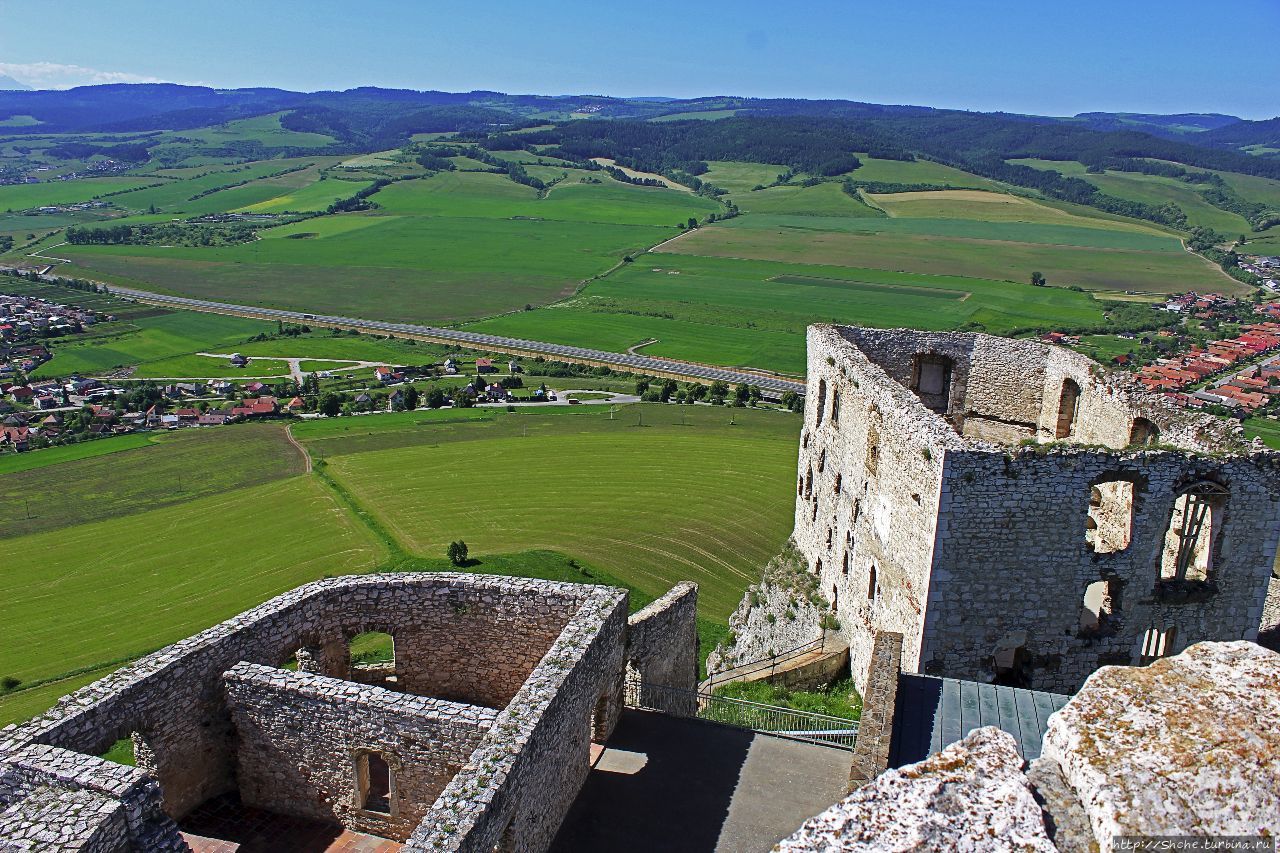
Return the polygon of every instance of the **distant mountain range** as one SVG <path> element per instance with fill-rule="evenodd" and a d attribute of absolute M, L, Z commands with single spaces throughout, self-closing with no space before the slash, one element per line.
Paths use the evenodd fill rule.
<path fill-rule="evenodd" d="M 1280 118 L 1254 122 L 1223 114 L 1156 114 L 1090 112 L 1067 118 L 971 112 L 909 105 L 885 105 L 843 100 L 769 99 L 719 96 L 695 98 L 515 95 L 490 91 L 457 93 L 362 87 L 344 91 L 298 92 L 272 88 L 218 89 L 171 84 L 114 84 L 61 90 L 0 90 L 0 122 L 12 116 L 31 116 L 38 123 L 16 122 L 2 129 L 5 134 L 40 134 L 78 132 L 142 133 L 160 130 L 185 130 L 280 111 L 285 128 L 328 134 L 346 148 L 367 149 L 400 145 L 413 133 L 446 131 L 483 132 L 582 119 L 639 120 L 696 118 L 698 113 L 715 113 L 717 117 L 801 117 L 910 126 L 914 138 L 919 122 L 937 126 L 940 133 L 953 133 L 962 126 L 967 134 L 987 130 L 1002 141 L 992 149 L 1012 150 L 1010 125 L 1060 125 L 1064 129 L 1093 131 L 1108 138 L 1107 142 L 1070 137 L 1087 148 L 1103 148 L 1108 156 L 1145 157 L 1159 147 L 1136 140 L 1152 137 L 1199 147 L 1244 153 L 1269 160 L 1280 154 Z M 0 76 L 0 88 L 23 85 L 11 78 Z"/>
<path fill-rule="evenodd" d="M 7 75 L 0 73 L 0 91 L 8 91 L 15 90 L 24 91 L 31 90 L 31 87 Z"/>

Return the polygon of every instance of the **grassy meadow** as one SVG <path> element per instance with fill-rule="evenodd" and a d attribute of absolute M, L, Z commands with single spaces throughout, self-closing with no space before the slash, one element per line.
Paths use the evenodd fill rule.
<path fill-rule="evenodd" d="M 606 177 L 599 183 L 583 183 L 575 176 L 553 187 L 542 199 L 537 192 L 496 174 L 448 173 L 396 183 L 376 195 L 377 210 L 309 220 L 262 232 L 263 239 L 237 246 L 205 248 L 146 246 L 61 246 L 58 251 L 75 262 L 71 272 L 140 287 L 233 302 L 436 323 L 455 322 L 554 301 L 622 260 L 675 234 L 676 223 L 720 209 L 715 202 L 686 193 L 621 184 Z M 187 188 L 225 186 L 231 177 L 249 178 L 259 171 L 211 174 L 117 197 L 117 203 L 135 210 L 154 204 L 163 211 L 204 212 L 211 207 L 263 211 L 315 207 L 340 185 L 348 196 L 366 183 L 321 179 L 300 188 L 274 187 L 268 200 L 247 194 L 255 184 L 214 192 L 193 202 L 181 200 Z M 255 164 L 254 168 L 278 170 L 285 161 L 273 161 L 272 165 Z"/>
<path fill-rule="evenodd" d="M 0 578 L 0 674 L 22 680 L 18 691 L 0 695 L 0 721 L 16 721 L 48 707 L 58 696 L 110 671 L 115 665 L 201 630 L 301 583 L 329 575 L 393 569 L 446 570 L 445 544 L 460 537 L 471 546 L 469 571 L 621 584 L 633 590 L 636 607 L 685 578 L 699 581 L 706 652 L 744 590 L 791 531 L 791 482 L 799 418 L 786 412 L 650 405 L 623 406 L 611 421 L 606 406 L 530 411 L 446 410 L 299 422 L 295 434 L 316 460 L 317 472 L 303 475 L 300 456 L 278 423 L 192 431 L 156 437 L 150 444 L 91 458 L 60 458 L 24 472 L 0 472 L 0 505 L 8 509 L 15 495 L 28 496 L 38 518 L 0 519 L 0 558 L 8 570 Z"/>
<path fill-rule="evenodd" d="M 258 334 L 275 330 L 274 324 L 236 317 L 181 311 L 163 311 L 156 314 L 97 327 L 102 333 L 66 342 L 53 341 L 53 358 L 35 370 L 34 377 L 65 376 L 74 373 L 95 374 L 126 366 L 147 365 L 202 351 L 223 352 Z M 164 370 L 149 372 L 152 376 L 216 375 L 230 371 L 222 360 L 219 372 L 204 374 L 171 373 Z M 139 375 L 149 375 L 144 369 Z"/>
<path fill-rule="evenodd" d="M 1023 198 L 976 191 L 948 191 L 872 196 L 891 216 L 878 218 L 823 216 L 776 218 L 746 215 L 700 229 L 662 247 L 662 252 L 853 267 L 1026 282 L 1032 271 L 1040 270 L 1054 286 L 1076 285 L 1090 290 L 1172 292 L 1192 289 L 1238 291 L 1241 287 L 1205 261 L 1182 251 L 1177 239 L 1152 228 L 1079 216 Z"/>
<path fill-rule="evenodd" d="M 933 276 L 837 266 L 706 257 L 664 251 L 647 254 L 611 276 L 591 284 L 578 297 L 553 308 L 498 317 L 468 326 L 480 331 L 619 351 L 653 337 L 659 342 L 645 348 L 646 354 L 795 373 L 804 372 L 804 329 L 813 322 L 832 321 L 883 327 L 906 326 L 942 330 L 976 322 L 997 333 L 1046 324 L 1074 325 L 1101 322 L 1103 305 L 1089 295 L 1060 288 L 1034 288 L 1026 284 L 953 276 Z M 668 245 L 679 248 L 695 234 Z"/>

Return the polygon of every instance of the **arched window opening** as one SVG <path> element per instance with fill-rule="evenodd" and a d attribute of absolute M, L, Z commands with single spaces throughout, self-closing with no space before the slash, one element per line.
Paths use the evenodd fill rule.
<path fill-rule="evenodd" d="M 820 576 L 822 572 L 823 566 L 823 562 L 821 558 L 817 558 L 815 562 L 814 573 Z"/>
<path fill-rule="evenodd" d="M 349 642 L 350 660 L 353 667 L 367 667 L 385 665 L 389 664 L 394 666 L 395 660 L 395 651 L 394 640 L 390 634 L 379 632 L 367 632 L 353 636 Z"/>
<path fill-rule="evenodd" d="M 1113 582 L 1109 580 L 1099 580 L 1088 585 L 1084 594 L 1079 619 L 1079 630 L 1082 635 L 1099 635 L 1107 632 L 1116 606 L 1113 590 Z"/>
<path fill-rule="evenodd" d="M 1223 512 L 1229 493 L 1223 486 L 1207 481 L 1203 481 L 1181 490 L 1175 501 L 1165 539 L 1161 566 L 1160 579 L 1166 581 L 1172 580 L 1201 581 L 1207 580 L 1213 567 L 1213 551 L 1222 522 Z"/>
<path fill-rule="evenodd" d="M 804 497 L 808 498 L 812 495 L 813 473 L 812 467 L 810 466 L 807 471 L 804 484 Z"/>
<path fill-rule="evenodd" d="M 825 414 L 826 398 L 826 383 L 825 379 L 820 379 L 818 387 L 818 392 L 816 402 L 816 421 L 815 426 L 821 426 Z"/>
<path fill-rule="evenodd" d="M 842 569 L 841 571 L 842 577 L 848 577 L 850 569 L 850 555 L 848 550 L 845 550 L 842 561 Z"/>
<path fill-rule="evenodd" d="M 832 546 L 834 533 L 833 528 L 829 526 L 827 529 L 826 540 L 826 547 L 829 548 Z"/>
<path fill-rule="evenodd" d="M 842 488 L 842 473 L 836 472 L 834 479 L 833 490 L 836 495 L 841 494 Z"/>
<path fill-rule="evenodd" d="M 1095 553 L 1112 553 L 1126 549 L 1131 541 L 1134 506 L 1134 483 L 1128 480 L 1101 481 L 1091 487 L 1089 507 L 1085 525 L 1085 539 Z"/>
<path fill-rule="evenodd" d="M 867 597 L 868 601 L 875 602 L 878 598 L 878 587 L 877 568 L 873 562 L 870 567 L 868 580 Z"/>
<path fill-rule="evenodd" d="M 362 752 L 356 758 L 356 806 L 365 811 L 388 815 L 392 814 L 392 807 L 395 795 L 395 779 L 390 764 L 384 756 L 376 752 Z"/>
<path fill-rule="evenodd" d="M 1173 654 L 1176 637 L 1176 625 L 1165 628 L 1153 626 L 1144 633 L 1140 655 L 1140 664 L 1145 665 L 1163 657 Z"/>
<path fill-rule="evenodd" d="M 1138 416 L 1132 423 L 1129 437 L 1128 446 L 1133 447 L 1146 447 L 1158 444 L 1160 435 L 1158 427 L 1151 420 Z"/>
<path fill-rule="evenodd" d="M 832 584 L 832 597 L 831 610 L 834 611 L 838 609 L 839 595 L 838 584 Z"/>
<path fill-rule="evenodd" d="M 817 469 L 818 473 L 824 472 L 826 463 L 827 453 L 825 447 L 821 453 L 819 459 Z"/>
<path fill-rule="evenodd" d="M 945 356 L 934 354 L 918 354 L 913 358 L 911 388 L 926 407 L 938 413 L 945 414 L 949 407 L 952 378 L 954 370 L 954 360 Z"/>
<path fill-rule="evenodd" d="M 381 632 L 366 632 L 352 637 L 348 644 L 349 656 L 349 678 L 353 681 L 396 689 L 399 682 L 396 659 L 394 638 L 389 634 Z"/>
<path fill-rule="evenodd" d="M 1080 386 L 1073 380 L 1067 379 L 1063 381 L 1060 395 L 1055 433 L 1055 439 L 1067 439 L 1072 437 L 1076 426 L 1079 400 L 1081 393 Z"/>
<path fill-rule="evenodd" d="M 841 397 L 841 393 L 839 388 L 834 388 L 832 392 L 831 412 L 830 419 L 832 425 L 838 425 L 839 420 Z"/>

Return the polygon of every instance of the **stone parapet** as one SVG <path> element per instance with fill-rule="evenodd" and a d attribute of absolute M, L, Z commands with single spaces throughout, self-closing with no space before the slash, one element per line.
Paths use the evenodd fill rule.
<path fill-rule="evenodd" d="M 863 679 L 862 711 L 850 769 L 850 788 L 854 789 L 868 783 L 887 769 L 889 764 L 896 704 L 898 680 L 901 669 L 902 635 L 894 632 L 876 632 L 867 672 Z"/>

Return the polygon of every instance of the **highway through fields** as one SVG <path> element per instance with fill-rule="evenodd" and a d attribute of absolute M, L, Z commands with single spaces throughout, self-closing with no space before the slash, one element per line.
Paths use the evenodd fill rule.
<path fill-rule="evenodd" d="M 544 342 L 497 336 L 449 328 L 338 316 L 313 314 L 298 311 L 239 305 L 157 293 L 111 284 L 110 293 L 146 302 L 191 310 L 353 329 L 363 332 L 391 335 L 403 335 L 470 348 L 531 355 L 602 365 L 628 372 L 672 377 L 703 382 L 723 381 L 732 385 L 743 384 L 756 385 L 770 397 L 775 398 L 788 391 L 804 394 L 804 381 L 753 371 L 732 369 L 630 353 L 618 353 Z M 46 274 L 45 278 L 54 279 L 59 277 Z"/>

